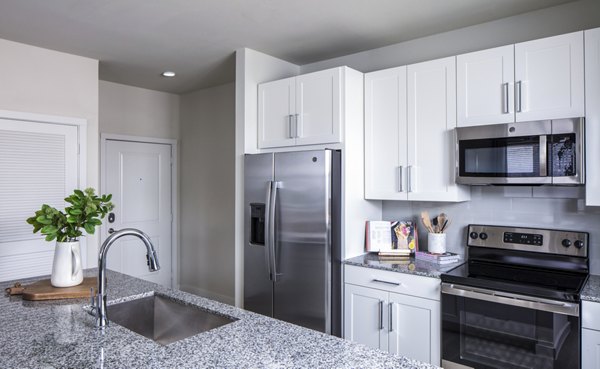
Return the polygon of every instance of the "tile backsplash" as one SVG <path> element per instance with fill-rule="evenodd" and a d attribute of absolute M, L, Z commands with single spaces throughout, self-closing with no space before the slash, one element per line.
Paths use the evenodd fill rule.
<path fill-rule="evenodd" d="M 467 224 L 479 224 L 502 225 L 571 230 L 590 232 L 590 266 L 592 274 L 600 274 L 600 207 L 586 207 L 583 187 L 472 187 L 471 201 L 460 203 L 383 201 L 383 220 L 419 220 L 419 249 L 427 249 L 427 241 L 426 232 L 419 219 L 421 211 L 428 211 L 432 217 L 444 211 L 453 221 L 447 233 L 447 250 L 464 255 L 467 235 L 466 228 Z"/>

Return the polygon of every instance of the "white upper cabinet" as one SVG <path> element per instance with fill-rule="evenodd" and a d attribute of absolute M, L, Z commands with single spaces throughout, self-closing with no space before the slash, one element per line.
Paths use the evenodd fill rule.
<path fill-rule="evenodd" d="M 258 116 L 258 135 L 259 147 L 267 148 L 272 147 L 290 146 L 295 144 L 295 139 L 293 129 L 293 115 L 295 112 L 295 77 L 285 79 L 259 85 L 258 90 L 259 97 Z"/>
<path fill-rule="evenodd" d="M 296 81 L 296 94 L 297 136 L 296 145 L 305 145 L 336 142 L 340 142 L 341 118 L 341 82 L 340 84 L 342 68 L 336 68 L 323 71 L 297 76 Z"/>
<path fill-rule="evenodd" d="M 365 199 L 396 200 L 440 201 L 456 202 L 470 200 L 469 187 L 456 185 L 455 180 L 454 145 L 453 130 L 456 126 L 456 72 L 455 57 L 432 61 L 365 74 Z"/>
<path fill-rule="evenodd" d="M 586 169 L 586 205 L 591 206 L 600 206 L 600 193 L 597 188 L 600 188 L 600 171 L 597 164 L 600 160 L 600 117 L 600 27 L 596 29 L 585 31 L 585 68 L 586 124 L 586 161 L 593 165 L 588 165 Z"/>
<path fill-rule="evenodd" d="M 492 49 L 460 55 L 457 58 L 457 118 L 459 127 L 514 122 L 514 45 L 509 45 Z"/>
<path fill-rule="evenodd" d="M 370 199 L 384 199 L 407 200 L 407 187 L 404 179 L 407 163 L 407 130 L 406 97 L 406 67 L 399 67 L 365 74 L 365 198 Z"/>
<path fill-rule="evenodd" d="M 309 145 L 341 142 L 342 129 L 344 84 L 344 73 L 345 67 L 331 69 L 265 83 L 259 85 L 258 105 L 258 148 L 264 148 L 285 147 L 299 145 Z"/>
<path fill-rule="evenodd" d="M 457 58 L 457 118 L 459 127 L 551 119 L 558 119 L 584 116 L 584 46 L 583 31 L 567 34 L 460 55 Z"/>
<path fill-rule="evenodd" d="M 516 121 L 524 121 L 548 119 L 554 119 L 584 116 L 584 56 L 583 49 L 584 45 L 583 32 L 576 32 L 568 34 L 521 43 L 515 45 L 515 99 Z"/>
<path fill-rule="evenodd" d="M 408 165 L 407 170 L 408 200 L 425 201 L 465 201 L 470 199 L 470 188 L 455 184 L 455 167 L 454 130 L 456 126 L 456 57 L 451 57 L 410 65 L 407 68 L 407 98 L 408 104 L 407 109 Z"/>

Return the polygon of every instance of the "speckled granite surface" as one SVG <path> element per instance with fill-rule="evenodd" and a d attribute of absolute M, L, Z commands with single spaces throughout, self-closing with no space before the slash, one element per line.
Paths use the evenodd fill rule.
<path fill-rule="evenodd" d="M 94 318 L 84 311 L 83 306 L 89 303 L 86 299 L 33 302 L 24 301 L 18 296 L 0 296 L 0 368 L 235 368 L 434 368 L 433 366 L 390 354 L 354 343 L 183 292 L 166 289 L 155 284 L 113 272 L 108 272 L 108 300 L 118 302 L 134 295 L 148 295 L 156 292 L 210 310 L 239 319 L 232 323 L 165 346 L 159 344 L 113 323 L 104 331 L 95 330 Z M 0 288 L 11 286 L 13 282 L 1 282 Z M 95 275 L 95 271 L 89 270 L 84 273 L 88 276 Z M 25 284 L 36 279 L 20 281 Z"/>
<path fill-rule="evenodd" d="M 581 300 L 597 302 L 600 302 L 600 275 L 590 275 L 587 282 L 581 293 Z"/>
<path fill-rule="evenodd" d="M 417 275 L 435 278 L 440 278 L 440 275 L 462 264 L 462 259 L 460 262 L 441 266 L 437 264 L 411 258 L 405 261 L 400 261 L 380 260 L 376 254 L 371 253 L 348 259 L 343 262 L 345 264 L 384 270 Z"/>

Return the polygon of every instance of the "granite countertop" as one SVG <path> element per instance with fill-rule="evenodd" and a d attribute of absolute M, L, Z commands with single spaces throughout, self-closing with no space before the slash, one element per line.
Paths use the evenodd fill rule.
<path fill-rule="evenodd" d="M 581 293 L 581 300 L 588 301 L 596 302 L 600 302 L 600 275 L 589 275 L 588 280 Z"/>
<path fill-rule="evenodd" d="M 133 296 L 147 296 L 157 293 L 228 316 L 239 319 L 234 322 L 180 341 L 164 346 L 113 323 L 103 331 L 95 329 L 95 319 L 84 310 L 84 306 L 90 304 L 87 299 L 45 301 L 25 301 L 19 296 L 0 296 L 0 368 L 61 368 L 65 367 L 80 368 L 196 368 L 436 368 L 429 365 L 314 331 L 180 291 L 168 289 L 155 284 L 114 272 L 108 271 L 108 303 L 129 300 Z M 1 282 L 0 289 L 12 286 L 15 282 Z M 96 270 L 85 270 L 85 276 L 96 276 Z M 25 285 L 40 278 L 20 281 Z"/>
<path fill-rule="evenodd" d="M 398 272 L 434 278 L 440 278 L 440 275 L 462 264 L 462 261 L 456 263 L 441 265 L 411 258 L 399 261 L 395 260 L 380 260 L 378 254 L 370 253 L 344 260 L 344 264 Z"/>

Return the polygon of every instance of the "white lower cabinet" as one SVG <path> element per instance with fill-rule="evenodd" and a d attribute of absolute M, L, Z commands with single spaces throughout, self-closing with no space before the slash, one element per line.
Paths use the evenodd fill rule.
<path fill-rule="evenodd" d="M 440 303 L 439 280 L 432 278 L 353 266 L 345 266 L 344 319 L 344 338 L 369 346 L 435 365 L 440 365 Z"/>
<path fill-rule="evenodd" d="M 581 369 L 600 369 L 600 303 L 585 301 L 582 304 L 581 314 L 582 316 L 582 335 L 581 339 L 582 353 L 582 362 Z"/>

